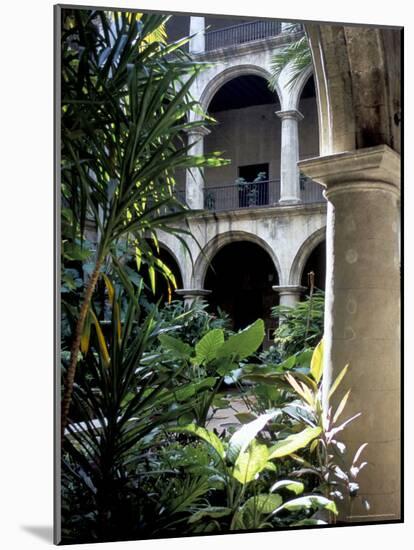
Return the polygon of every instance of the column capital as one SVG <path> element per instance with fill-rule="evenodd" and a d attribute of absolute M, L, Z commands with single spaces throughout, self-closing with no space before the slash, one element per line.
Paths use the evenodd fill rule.
<path fill-rule="evenodd" d="M 195 126 L 185 129 L 185 131 L 188 136 L 203 137 L 208 136 L 211 132 L 212 131 L 204 126 Z"/>
<path fill-rule="evenodd" d="M 291 110 L 286 110 L 276 111 L 275 113 L 279 118 L 283 120 L 286 119 L 292 119 L 297 121 L 301 121 L 304 117 L 302 113 L 296 109 L 289 109 Z"/>
<path fill-rule="evenodd" d="M 205 297 L 211 294 L 212 290 L 202 289 L 176 289 L 175 292 L 176 294 L 185 298 L 186 299 L 194 299 L 200 297 Z"/>
<path fill-rule="evenodd" d="M 328 198 L 341 193 L 353 191 L 363 191 L 382 190 L 391 192 L 399 196 L 401 175 L 400 160 L 400 155 L 387 145 L 382 145 L 366 148 L 301 161 L 297 164 L 301 172 L 326 188 L 325 193 Z"/>
<path fill-rule="evenodd" d="M 280 296 L 285 295 L 297 295 L 302 293 L 306 291 L 307 287 L 299 285 L 273 285 L 271 289 L 277 292 L 278 292 Z"/>

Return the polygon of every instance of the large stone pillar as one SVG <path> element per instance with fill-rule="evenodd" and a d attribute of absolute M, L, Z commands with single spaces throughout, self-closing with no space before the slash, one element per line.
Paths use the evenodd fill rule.
<path fill-rule="evenodd" d="M 399 519 L 400 515 L 400 346 L 400 295 L 398 239 L 398 202 L 400 179 L 400 159 L 396 152 L 384 145 L 300 162 L 299 167 L 305 174 L 326 187 L 325 193 L 328 201 L 327 240 L 327 276 L 325 318 L 325 352 L 324 381 L 332 381 L 345 365 L 349 363 L 349 370 L 332 404 L 334 408 L 346 389 L 351 388 L 351 395 L 341 419 L 344 420 L 361 411 L 362 415 L 337 436 L 348 446 L 347 464 L 361 443 L 369 443 L 363 455 L 368 464 L 359 477 L 360 495 L 368 500 L 370 508 L 368 512 L 362 505 L 362 498 L 355 499 L 352 510 L 343 513 L 347 521 L 375 521 Z M 324 399 L 325 410 L 327 406 L 327 384 Z"/>
<path fill-rule="evenodd" d="M 292 109 L 293 110 L 279 111 L 275 114 L 282 120 L 281 129 L 281 159 L 280 178 L 281 182 L 280 197 L 279 203 L 290 204 L 301 203 L 299 172 L 297 165 L 299 158 L 299 140 L 298 125 L 299 121 L 303 119 L 303 115 L 298 110 Z"/>
<path fill-rule="evenodd" d="M 189 207 L 193 209 L 204 209 L 204 191 L 203 168 L 193 168 L 186 171 L 186 202 Z M 210 130 L 204 127 L 197 128 L 194 128 L 188 131 L 188 145 L 193 145 L 189 151 L 189 155 L 200 156 L 204 155 L 204 137 L 210 133 Z"/>
<path fill-rule="evenodd" d="M 298 285 L 284 285 L 286 286 L 279 285 L 275 285 L 271 287 L 274 291 L 278 292 L 279 296 L 279 305 L 291 307 L 295 306 L 297 302 L 299 302 L 302 294 L 306 291 L 306 287 Z"/>
<path fill-rule="evenodd" d="M 190 53 L 201 53 L 205 51 L 205 36 L 204 32 L 205 26 L 205 17 L 196 17 L 190 16 L 190 35 L 194 35 L 190 42 L 189 47 Z"/>
<path fill-rule="evenodd" d="M 212 290 L 200 289 L 175 289 L 175 293 L 180 296 L 183 297 L 185 306 L 191 307 L 195 301 L 205 298 L 211 294 Z"/>

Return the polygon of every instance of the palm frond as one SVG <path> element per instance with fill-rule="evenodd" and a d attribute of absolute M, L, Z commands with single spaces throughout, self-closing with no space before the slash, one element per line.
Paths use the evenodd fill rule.
<path fill-rule="evenodd" d="M 292 43 L 280 50 L 272 57 L 271 66 L 271 76 L 269 79 L 269 86 L 274 92 L 277 87 L 277 83 L 281 73 L 285 68 L 289 67 L 290 78 L 286 85 L 291 88 L 304 70 L 312 64 L 312 60 L 311 53 L 306 36 L 302 36 L 300 39 Z"/>

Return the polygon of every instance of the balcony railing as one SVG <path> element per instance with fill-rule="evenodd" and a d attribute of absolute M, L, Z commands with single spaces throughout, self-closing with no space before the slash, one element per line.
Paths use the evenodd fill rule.
<path fill-rule="evenodd" d="M 205 51 L 211 51 L 226 47 L 255 41 L 281 34 L 281 22 L 269 20 L 259 20 L 215 30 L 205 32 Z"/>
<path fill-rule="evenodd" d="M 301 175 L 300 178 L 300 182 L 301 196 L 302 202 L 307 204 L 312 203 L 316 203 L 325 202 L 325 199 L 323 195 L 323 187 L 309 178 Z"/>
<path fill-rule="evenodd" d="M 265 207 L 271 205 L 277 205 L 280 198 L 280 180 L 270 180 L 252 183 L 232 184 L 214 187 L 208 187 L 204 189 L 204 205 L 205 209 L 216 212 L 220 211 L 241 209 L 255 207 Z M 303 203 L 308 204 L 325 202 L 322 192 L 322 187 L 315 182 L 307 178 L 301 178 L 301 198 Z"/>

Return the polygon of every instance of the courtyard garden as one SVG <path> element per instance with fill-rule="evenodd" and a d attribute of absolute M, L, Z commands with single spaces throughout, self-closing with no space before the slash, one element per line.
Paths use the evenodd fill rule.
<path fill-rule="evenodd" d="M 176 192 L 176 173 L 188 169 L 199 170 L 221 166 L 228 162 L 219 151 L 205 156 L 194 156 L 186 136 L 194 127 L 215 125 L 189 93 L 191 84 L 207 64 L 194 61 L 186 52 L 187 38 L 171 43 L 166 34 L 166 16 L 66 9 L 62 16 L 61 211 L 61 359 L 62 371 L 61 432 L 62 540 L 69 543 L 180 536 L 336 524 L 359 496 L 358 473 L 365 465 L 362 444 L 351 458 L 340 436 L 351 422 L 360 422 L 359 415 L 347 416 L 347 402 L 350 392 L 345 361 L 338 376 L 324 388 L 323 365 L 323 292 L 310 285 L 307 298 L 293 307 L 278 306 L 271 312 L 278 322 L 272 347 L 263 346 L 265 328 L 262 318 L 239 331 L 232 330 L 226 312 L 211 312 L 206 303 L 198 300 L 189 305 L 173 298 L 177 283 L 172 269 L 160 258 L 159 232 L 174 234 L 188 248 L 187 239 L 193 238 L 186 220 L 190 211 Z M 168 290 L 168 300 L 154 299 L 161 280 Z M 322 399 L 335 395 L 335 408 Z"/>

